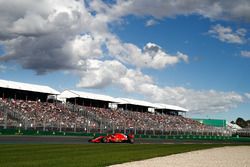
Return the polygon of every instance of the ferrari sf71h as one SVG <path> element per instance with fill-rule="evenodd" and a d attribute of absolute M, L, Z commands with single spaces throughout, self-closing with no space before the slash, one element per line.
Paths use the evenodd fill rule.
<path fill-rule="evenodd" d="M 105 136 L 100 136 L 89 140 L 89 142 L 96 143 L 134 143 L 134 135 L 132 134 L 127 135 L 120 133 L 114 133 L 116 134 L 112 134 Z"/>

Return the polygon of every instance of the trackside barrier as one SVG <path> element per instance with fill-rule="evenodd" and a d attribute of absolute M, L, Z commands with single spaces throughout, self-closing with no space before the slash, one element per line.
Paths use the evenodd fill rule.
<path fill-rule="evenodd" d="M 197 140 L 204 141 L 217 141 L 234 142 L 250 142 L 250 138 L 246 137 L 241 137 L 223 136 L 207 136 L 189 135 L 184 135 L 164 136 L 160 135 L 162 136 L 139 135 L 135 135 L 136 138 L 149 139 L 169 140 L 177 140 L 182 141 L 180 140 L 189 141 L 199 141 Z"/>
<path fill-rule="evenodd" d="M 72 132 L 67 132 L 51 131 L 45 131 L 33 130 L 29 130 L 13 129 L 0 129 L 0 135 L 25 135 L 42 136 L 91 136 L 95 135 L 92 133 L 88 133 Z"/>
<path fill-rule="evenodd" d="M 246 142 L 250 143 L 250 139 L 249 137 L 229 136 L 212 136 L 184 135 L 139 135 L 135 135 L 135 138 L 149 139 L 154 140 L 173 140 L 182 141 L 180 140 L 189 141 L 199 140 L 206 141 L 216 141 L 235 142 Z M 73 132 L 69 132 L 49 131 L 30 130 L 16 129 L 0 129 L 0 136 L 3 135 L 22 135 L 41 136 L 80 136 L 93 137 L 104 136 L 109 135 L 106 133 L 91 133 Z"/>

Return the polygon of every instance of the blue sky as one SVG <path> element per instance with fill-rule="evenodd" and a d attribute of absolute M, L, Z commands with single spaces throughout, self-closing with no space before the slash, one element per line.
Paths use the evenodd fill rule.
<path fill-rule="evenodd" d="M 181 106 L 189 109 L 188 117 L 211 118 L 234 120 L 239 117 L 250 120 L 250 79 L 249 75 L 250 67 L 250 20 L 249 9 L 250 3 L 246 0 L 221 2 L 221 1 L 170 1 L 159 0 L 154 2 L 145 0 L 127 1 L 82 1 L 63 0 L 58 2 L 47 0 L 38 3 L 28 0 L 20 2 L 16 0 L 10 2 L 0 0 L 0 55 L 0 79 L 31 83 L 48 85 L 60 91 L 67 89 L 72 89 L 105 94 L 117 97 L 127 97 Z"/>

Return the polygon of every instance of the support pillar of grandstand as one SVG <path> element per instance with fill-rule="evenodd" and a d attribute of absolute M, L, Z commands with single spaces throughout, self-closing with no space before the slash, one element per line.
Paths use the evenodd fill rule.
<path fill-rule="evenodd" d="M 59 129 L 60 132 L 62 132 L 62 116 L 60 116 Z"/>
<path fill-rule="evenodd" d="M 84 98 L 82 101 L 82 105 L 80 106 L 84 106 Z"/>
<path fill-rule="evenodd" d="M 76 99 L 78 98 L 74 98 L 74 110 L 73 110 L 75 113 L 76 103 Z"/>
<path fill-rule="evenodd" d="M 113 129 L 112 127 L 112 132 L 114 135 L 115 131 L 114 122 L 112 125 Z"/>
<path fill-rule="evenodd" d="M 100 127 L 100 133 L 103 133 L 103 127 L 102 120 L 101 118 Z"/>
<path fill-rule="evenodd" d="M 3 107 L 4 117 L 4 129 L 7 129 L 7 123 L 8 117 L 7 114 L 8 116 L 7 111 L 5 108 L 6 107 Z"/>
<path fill-rule="evenodd" d="M 47 130 L 46 129 L 46 120 L 44 116 L 43 125 L 43 131 Z"/>
<path fill-rule="evenodd" d="M 28 121 L 26 116 L 25 115 L 24 125 L 24 129 L 27 130 L 28 126 Z"/>
<path fill-rule="evenodd" d="M 136 124 L 135 122 L 134 129 L 134 133 L 136 136 L 137 133 L 136 128 Z"/>
<path fill-rule="evenodd" d="M 90 121 L 88 119 L 87 124 L 87 128 L 86 129 L 88 134 L 90 132 L 89 125 Z"/>
<path fill-rule="evenodd" d="M 37 126 L 36 121 L 34 118 L 33 125 L 34 130 L 36 130 Z"/>
<path fill-rule="evenodd" d="M 126 123 L 124 123 L 124 134 L 126 134 Z"/>

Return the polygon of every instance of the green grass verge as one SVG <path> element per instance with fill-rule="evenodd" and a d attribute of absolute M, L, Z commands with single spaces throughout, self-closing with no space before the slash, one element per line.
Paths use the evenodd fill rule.
<path fill-rule="evenodd" d="M 55 145 L 49 144 L 0 144 L 0 167 L 29 167 L 33 166 L 44 167 L 64 167 L 68 166 L 75 167 L 85 167 L 99 167 L 126 162 L 145 159 L 179 153 L 209 148 L 225 146 L 221 144 L 173 144 L 133 144 L 135 145 L 127 144 L 63 144 L 59 144 Z"/>

